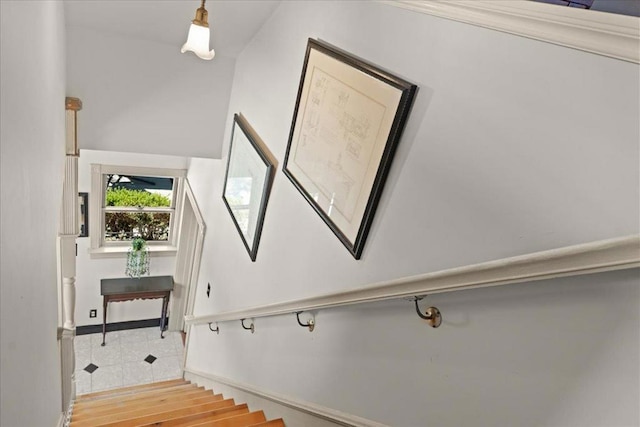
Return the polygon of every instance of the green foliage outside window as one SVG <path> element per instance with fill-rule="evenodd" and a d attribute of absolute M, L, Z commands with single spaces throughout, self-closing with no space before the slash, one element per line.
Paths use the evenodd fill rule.
<path fill-rule="evenodd" d="M 134 190 L 123 188 L 108 188 L 106 194 L 106 206 L 130 206 L 153 207 L 169 207 L 171 204 L 171 200 L 167 197 L 162 195 L 141 190 Z"/>
<path fill-rule="evenodd" d="M 167 241 L 169 235 L 170 213 L 160 212 L 106 212 L 105 217 L 105 240 L 110 241 L 132 240 L 136 236 L 148 241 Z M 122 188 L 108 188 L 106 192 L 106 206 L 160 207 L 171 207 L 171 199 L 162 195 L 141 190 L 134 190 Z"/>

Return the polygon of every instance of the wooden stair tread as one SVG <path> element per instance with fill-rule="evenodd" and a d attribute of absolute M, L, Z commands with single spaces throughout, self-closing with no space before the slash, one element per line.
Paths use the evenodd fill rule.
<path fill-rule="evenodd" d="M 173 386 L 140 391 L 136 393 L 132 392 L 123 393 L 109 397 L 104 397 L 100 399 L 87 401 L 76 402 L 74 405 L 74 410 L 79 409 L 97 408 L 106 405 L 108 405 L 126 400 L 132 400 L 143 399 L 158 396 L 172 395 L 192 390 L 204 389 L 204 387 L 199 387 L 194 384 L 182 384 Z"/>
<path fill-rule="evenodd" d="M 183 379 L 176 379 L 174 380 L 170 380 L 159 382 L 145 384 L 132 386 L 92 393 L 84 394 L 77 397 L 76 402 L 109 396 L 113 396 L 143 390 L 148 390 L 167 387 L 174 385 L 186 384 L 190 384 L 190 382 Z"/>
<path fill-rule="evenodd" d="M 277 419 L 263 422 L 257 424 L 253 424 L 246 427 L 286 427 L 283 420 L 281 418 Z"/>
<path fill-rule="evenodd" d="M 87 394 L 79 397 L 74 403 L 70 427 L 205 427 L 285 427 L 284 421 L 280 419 L 268 421 L 261 410 L 250 412 L 247 404 L 235 404 L 234 399 L 225 399 L 221 394 L 217 394 L 182 379 L 178 379 Z"/>
<path fill-rule="evenodd" d="M 115 421 L 125 421 L 132 419 L 154 414 L 165 413 L 184 408 L 221 402 L 218 395 L 215 399 L 212 395 L 204 397 L 198 397 L 182 401 L 173 401 L 139 407 L 127 408 L 123 411 L 114 410 L 113 412 L 101 410 L 95 417 L 87 413 L 78 415 L 78 417 L 72 420 L 71 425 L 74 426 L 74 422 L 79 423 L 91 422 L 95 424 L 108 424 Z"/>
<path fill-rule="evenodd" d="M 87 402 L 81 402 L 74 405 L 74 413 L 81 413 L 87 411 L 96 410 L 113 405 L 121 405 L 145 401 L 161 399 L 168 397 L 181 396 L 207 391 L 202 387 L 198 387 L 192 383 L 188 385 L 178 386 L 170 388 L 147 392 L 127 395 Z"/>
<path fill-rule="evenodd" d="M 154 412 L 150 412 L 146 410 L 117 414 L 114 416 L 109 415 L 78 422 L 75 425 L 72 417 L 71 427 L 89 427 L 108 426 L 131 427 L 168 420 L 170 419 L 202 412 L 208 410 L 213 410 L 236 405 L 232 398 L 219 401 L 207 403 L 196 404 L 189 406 L 181 406 L 170 409 L 168 404 L 153 408 Z"/>
<path fill-rule="evenodd" d="M 199 424 L 194 424 L 193 427 L 206 427 L 204 426 L 213 427 L 245 427 L 249 425 L 267 421 L 263 411 L 257 411 L 255 412 L 251 412 L 246 414 L 238 415 L 231 417 L 223 418 L 219 420 L 210 422 L 206 422 Z"/>
<path fill-rule="evenodd" d="M 248 404 L 241 404 L 211 411 L 204 411 L 200 413 L 184 416 L 150 424 L 147 424 L 143 427 L 186 427 L 196 425 L 205 422 L 213 421 L 232 416 L 249 413 Z"/>
<path fill-rule="evenodd" d="M 222 394 L 214 395 L 211 391 L 204 390 L 184 394 L 172 395 L 165 395 L 154 398 L 153 397 L 139 401 L 116 403 L 104 407 L 85 409 L 84 411 L 76 413 L 74 408 L 74 414 L 77 420 L 85 420 L 91 418 L 96 418 L 108 415 L 114 417 L 118 414 L 125 412 L 139 411 L 147 410 L 153 412 L 154 408 L 175 407 L 179 405 L 190 406 L 194 404 L 214 402 L 223 400 Z"/>

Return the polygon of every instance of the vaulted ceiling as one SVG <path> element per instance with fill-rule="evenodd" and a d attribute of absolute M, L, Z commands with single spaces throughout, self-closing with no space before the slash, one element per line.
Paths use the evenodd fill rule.
<path fill-rule="evenodd" d="M 171 44 L 179 48 L 185 42 L 190 22 L 195 16 L 195 11 L 200 5 L 200 0 L 91 0 L 65 0 L 65 15 L 68 25 L 76 27 L 84 27 L 128 37 Z M 279 4 L 280 0 L 234 0 L 232 1 L 208 1 L 205 6 L 209 13 L 209 22 L 212 35 L 212 48 L 216 49 L 216 54 L 233 57 L 237 56 Z"/>
<path fill-rule="evenodd" d="M 281 1 L 265 0 L 220 0 L 206 2 L 211 33 L 211 46 L 217 53 L 212 61 L 203 61 L 191 53 L 181 54 L 180 49 L 185 42 L 190 25 L 201 0 L 65 0 L 65 16 L 67 28 L 67 95 L 81 98 L 84 105 L 79 123 L 79 143 L 81 149 L 216 158 L 221 158 L 224 132 L 227 125 L 228 107 L 236 58 L 278 7 Z"/>

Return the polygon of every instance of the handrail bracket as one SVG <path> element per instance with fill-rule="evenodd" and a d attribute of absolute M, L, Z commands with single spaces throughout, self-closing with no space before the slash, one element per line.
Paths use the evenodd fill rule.
<path fill-rule="evenodd" d="M 210 322 L 208 323 L 209 329 L 213 332 L 217 332 L 215 333 L 219 334 L 219 326 L 216 322 L 216 329 L 212 329 L 211 326 L 212 322 Z"/>
<path fill-rule="evenodd" d="M 437 307 L 431 306 L 426 309 L 423 315 L 421 311 L 418 302 L 419 301 L 426 297 L 426 295 L 422 296 L 415 296 L 408 299 L 415 301 L 415 308 L 417 313 L 420 318 L 427 320 L 427 324 L 434 328 L 438 328 L 442 323 L 442 316 L 440 311 Z"/>
<path fill-rule="evenodd" d="M 241 322 L 243 329 L 248 330 L 250 330 L 252 334 L 255 332 L 255 329 L 253 321 L 249 327 L 245 326 L 244 321 L 247 320 L 243 318 L 242 320 L 241 318 Z"/>
<path fill-rule="evenodd" d="M 300 321 L 300 314 L 304 312 L 302 311 L 297 311 L 299 312 L 295 312 L 298 324 L 302 327 L 306 327 L 310 330 L 308 331 L 312 333 L 315 327 L 315 320 L 313 317 L 307 321 L 306 325 Z"/>

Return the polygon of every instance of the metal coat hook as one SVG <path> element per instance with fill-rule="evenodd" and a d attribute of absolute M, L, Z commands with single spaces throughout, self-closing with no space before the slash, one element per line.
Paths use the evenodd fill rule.
<path fill-rule="evenodd" d="M 438 308 L 432 306 L 427 308 L 425 311 L 425 315 L 421 313 L 418 302 L 425 297 L 423 296 L 416 296 L 411 299 L 415 302 L 416 311 L 420 318 L 427 320 L 427 322 L 431 327 L 436 328 L 440 326 L 442 322 L 442 316 Z"/>
<path fill-rule="evenodd" d="M 211 326 L 212 323 L 210 322 L 208 323 L 209 329 L 213 332 L 217 332 L 215 333 L 219 334 L 219 327 L 216 323 L 216 329 L 212 329 Z"/>
<path fill-rule="evenodd" d="M 255 331 L 254 323 L 252 322 L 250 326 L 250 327 L 245 326 L 244 321 L 246 319 L 241 319 L 241 322 L 243 329 L 252 331 L 250 332 L 252 333 L 256 332 Z"/>
<path fill-rule="evenodd" d="M 303 324 L 300 320 L 299 315 L 304 312 L 303 311 L 299 311 L 295 313 L 296 315 L 298 324 L 303 327 L 308 327 L 310 333 L 311 332 L 314 330 L 315 325 L 315 321 L 313 317 L 311 319 L 310 318 L 306 324 Z"/>

